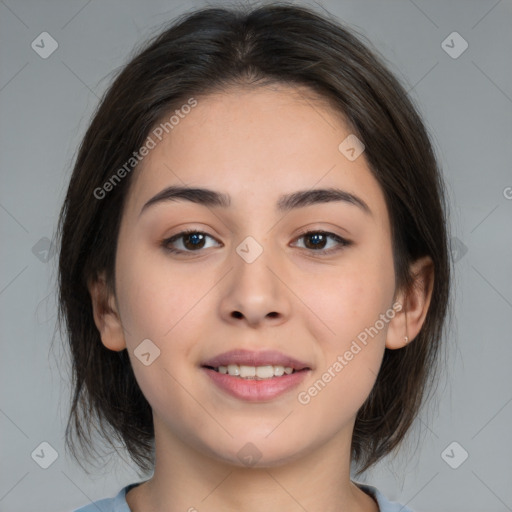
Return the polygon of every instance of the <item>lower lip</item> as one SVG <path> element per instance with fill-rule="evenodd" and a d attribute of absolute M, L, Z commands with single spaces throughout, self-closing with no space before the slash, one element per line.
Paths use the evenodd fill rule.
<path fill-rule="evenodd" d="M 202 368 L 214 383 L 221 389 L 230 395 L 243 400 L 255 402 L 262 402 L 272 400 L 296 387 L 303 381 L 310 370 L 303 370 L 287 375 L 260 380 L 235 377 L 228 374 L 222 374 L 211 369 L 203 367 Z"/>

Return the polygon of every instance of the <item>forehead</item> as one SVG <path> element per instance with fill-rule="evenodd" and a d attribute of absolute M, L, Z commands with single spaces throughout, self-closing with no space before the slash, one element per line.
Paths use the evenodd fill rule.
<path fill-rule="evenodd" d="M 381 190 L 368 167 L 363 154 L 352 162 L 340 151 L 339 146 L 352 132 L 342 115 L 327 102 L 305 88 L 293 88 L 282 85 L 252 89 L 237 88 L 196 98 L 197 105 L 186 114 L 179 115 L 179 120 L 148 154 L 136 170 L 127 207 L 139 211 L 148 199 L 169 185 L 201 186 L 229 194 L 231 198 L 231 209 L 241 209 L 250 201 L 252 207 L 265 207 L 276 202 L 278 197 L 285 193 L 314 188 L 339 187 L 362 196 L 377 209 L 385 207 Z"/>

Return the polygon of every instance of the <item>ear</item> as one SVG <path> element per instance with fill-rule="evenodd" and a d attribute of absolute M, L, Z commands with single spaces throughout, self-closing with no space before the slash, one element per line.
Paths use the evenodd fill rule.
<path fill-rule="evenodd" d="M 395 301 L 402 305 L 401 309 L 389 323 L 386 341 L 386 348 L 391 349 L 398 349 L 403 347 L 409 343 L 418 335 L 426 317 L 430 303 L 433 288 L 434 278 L 434 266 L 432 260 L 429 256 L 425 256 L 412 263 L 410 269 L 413 281 L 410 287 L 406 290 L 399 291 Z"/>
<path fill-rule="evenodd" d="M 114 351 L 120 351 L 126 348 L 126 344 L 123 330 L 114 295 L 109 289 L 105 277 L 104 272 L 88 283 L 88 287 L 92 302 L 94 320 L 100 334 L 103 345 L 107 348 Z"/>

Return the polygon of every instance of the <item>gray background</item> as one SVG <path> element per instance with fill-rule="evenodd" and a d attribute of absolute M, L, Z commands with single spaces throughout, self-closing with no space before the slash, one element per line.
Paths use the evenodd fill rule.
<path fill-rule="evenodd" d="M 431 132 L 445 174 L 450 204 L 450 222 L 456 250 L 454 322 L 447 340 L 450 352 L 435 402 L 422 413 L 409 442 L 394 460 L 388 458 L 359 480 L 365 480 L 417 511 L 512 511 L 512 384 L 512 321 L 512 70 L 512 4 L 510 0 L 452 1 L 403 0 L 395 1 L 368 0 L 310 3 L 325 8 L 370 38 L 411 92 Z M 0 300 L 1 329 L 0 418 L 1 444 L 0 511 L 64 512 L 102 497 L 115 495 L 123 485 L 140 480 L 129 461 L 118 458 L 87 476 L 64 451 L 63 437 L 69 397 L 69 368 L 59 335 L 55 336 L 55 284 L 57 259 L 50 246 L 76 149 L 112 71 L 126 62 L 132 50 L 168 20 L 187 9 L 217 3 L 164 1 L 26 1 L 0 0 L 0 138 L 1 191 L 0 196 L 1 247 Z M 41 58 L 30 45 L 45 30 L 58 42 L 58 49 L 46 59 Z M 58 457 L 48 469 L 41 468 L 30 455 L 45 440 L 58 452 Z M 470 46 L 457 58 L 450 57 L 441 44 L 455 30 Z M 461 49 L 461 40 L 447 40 L 453 52 Z M 456 470 L 449 466 L 461 463 L 464 449 L 470 455 Z"/>

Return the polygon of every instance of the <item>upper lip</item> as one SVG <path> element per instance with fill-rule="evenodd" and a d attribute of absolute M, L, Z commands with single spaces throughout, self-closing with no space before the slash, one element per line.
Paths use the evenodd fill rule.
<path fill-rule="evenodd" d="M 214 368 L 231 364 L 250 366 L 265 366 L 269 365 L 278 366 L 290 367 L 297 371 L 304 369 L 310 369 L 309 365 L 290 356 L 277 351 L 269 350 L 261 351 L 239 350 L 232 350 L 216 356 L 203 362 L 201 366 L 206 366 Z"/>

